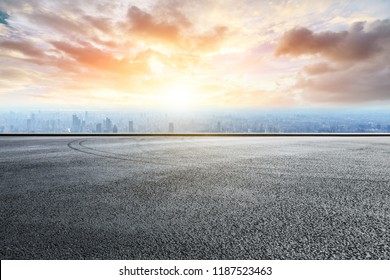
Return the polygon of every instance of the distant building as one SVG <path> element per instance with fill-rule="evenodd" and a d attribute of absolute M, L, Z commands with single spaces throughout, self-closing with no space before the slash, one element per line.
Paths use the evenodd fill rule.
<path fill-rule="evenodd" d="M 221 128 L 221 122 L 218 122 L 217 125 L 217 132 L 221 132 L 222 131 Z"/>
<path fill-rule="evenodd" d="M 129 121 L 128 132 L 130 133 L 134 132 L 133 123 L 133 121 Z"/>
<path fill-rule="evenodd" d="M 118 133 L 118 129 L 116 125 L 113 126 L 113 131 L 111 132 L 115 133 Z"/>
<path fill-rule="evenodd" d="M 32 120 L 31 119 L 27 119 L 27 132 L 29 133 L 33 132 L 32 125 Z"/>
<path fill-rule="evenodd" d="M 171 122 L 169 124 L 169 130 L 168 128 L 169 133 L 173 133 L 174 131 L 174 124 L 175 123 Z"/>
<path fill-rule="evenodd" d="M 102 124 L 100 123 L 99 122 L 96 126 L 96 133 L 102 133 Z"/>
<path fill-rule="evenodd" d="M 81 128 L 81 121 L 77 116 L 75 113 L 72 117 L 72 124 L 71 131 L 72 133 L 76 133 L 80 132 Z"/>
<path fill-rule="evenodd" d="M 103 123 L 104 125 L 104 132 L 109 133 L 113 131 L 112 122 L 107 116 Z"/>

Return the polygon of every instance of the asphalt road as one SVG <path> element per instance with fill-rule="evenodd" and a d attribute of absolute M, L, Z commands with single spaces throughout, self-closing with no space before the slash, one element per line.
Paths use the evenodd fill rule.
<path fill-rule="evenodd" d="M 64 137 L 0 137 L 0 259 L 390 259 L 390 138 L 285 137 L 101 137 L 68 138 Z"/>

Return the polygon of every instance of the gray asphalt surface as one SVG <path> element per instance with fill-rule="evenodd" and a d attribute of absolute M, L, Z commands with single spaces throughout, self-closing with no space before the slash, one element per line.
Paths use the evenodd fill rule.
<path fill-rule="evenodd" d="M 263 138 L 259 137 L 100 137 L 68 138 L 0 137 L 0 259 L 390 259 L 390 138 L 286 137 Z"/>

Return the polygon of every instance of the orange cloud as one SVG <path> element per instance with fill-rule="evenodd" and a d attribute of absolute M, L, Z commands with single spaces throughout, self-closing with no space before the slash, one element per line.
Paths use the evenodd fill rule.
<path fill-rule="evenodd" d="M 124 75 L 135 74 L 140 73 L 144 73 L 148 72 L 148 68 L 145 63 L 145 61 L 125 59 L 118 59 L 114 57 L 109 53 L 103 51 L 92 46 L 92 45 L 83 41 L 82 46 L 76 46 L 63 42 L 50 42 L 58 50 L 72 58 L 76 61 L 82 65 L 95 68 L 104 71 L 118 72 Z"/>
<path fill-rule="evenodd" d="M 203 35 L 194 36 L 192 40 L 193 44 L 193 46 L 196 50 L 205 51 L 212 51 L 217 50 L 223 41 L 226 37 L 227 36 L 228 28 L 224 26 L 216 26 L 209 34 Z"/>
<path fill-rule="evenodd" d="M 179 35 L 180 31 L 178 25 L 165 22 L 158 22 L 153 18 L 151 14 L 143 11 L 135 6 L 131 6 L 128 10 L 127 16 L 131 23 L 130 32 L 134 33 L 151 38 L 155 38 L 166 41 L 174 43 L 179 40 Z"/>
<path fill-rule="evenodd" d="M 161 5 L 157 5 L 154 9 L 154 14 L 146 12 L 135 6 L 131 6 L 128 10 L 127 16 L 130 25 L 128 29 L 129 34 L 143 40 L 151 40 L 158 43 L 162 42 L 170 44 L 179 49 L 198 52 L 217 50 L 228 34 L 228 28 L 222 25 L 213 27 L 210 31 L 202 33 L 197 33 L 192 29 L 193 25 L 184 14 L 175 7 L 171 4 Z"/>

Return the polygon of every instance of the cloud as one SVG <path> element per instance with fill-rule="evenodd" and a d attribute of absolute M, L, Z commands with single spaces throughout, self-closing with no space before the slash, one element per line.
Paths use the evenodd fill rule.
<path fill-rule="evenodd" d="M 226 38 L 228 30 L 228 28 L 224 26 L 217 26 L 208 34 L 196 36 L 193 37 L 193 40 L 194 48 L 201 51 L 212 51 L 218 49 L 222 41 Z"/>
<path fill-rule="evenodd" d="M 301 91 L 301 96 L 304 100 L 316 103 L 357 103 L 390 100 L 390 51 L 390 20 L 377 20 L 370 23 L 362 22 L 354 22 L 348 30 L 337 32 L 328 31 L 316 33 L 306 28 L 295 28 L 285 33 L 281 38 L 275 52 L 277 56 L 286 55 L 297 57 L 304 55 L 319 57 L 325 61 L 310 64 L 303 67 L 300 72 L 301 76 L 294 88 Z"/>
<path fill-rule="evenodd" d="M 0 77 L 3 77 L 0 80 L 0 94 L 6 94 L 11 91 L 19 91 L 27 88 L 38 81 L 41 81 L 41 74 L 38 72 L 31 69 L 21 69 L 16 66 L 10 65 L 6 65 L 8 66 L 0 69 Z"/>
<path fill-rule="evenodd" d="M 209 30 L 201 32 L 196 32 L 192 23 L 184 13 L 179 10 L 180 5 L 184 5 L 182 2 L 171 1 L 167 2 L 159 2 L 154 7 L 150 13 L 143 10 L 135 6 L 128 7 L 127 17 L 129 24 L 128 31 L 130 35 L 135 36 L 143 41 L 147 40 L 159 43 L 167 43 L 173 45 L 173 47 L 189 51 L 202 52 L 213 51 L 217 50 L 228 34 L 228 28 L 223 25 L 219 25 L 209 28 Z"/>
<path fill-rule="evenodd" d="M 63 14 L 59 13 L 50 13 L 43 11 L 36 11 L 32 14 L 28 16 L 31 22 L 37 24 L 41 25 L 42 27 L 51 29 L 68 35 L 73 33 L 81 35 L 85 35 L 87 32 L 85 25 L 80 23 L 77 18 L 72 18 Z"/>
<path fill-rule="evenodd" d="M 390 68 L 383 68 L 373 72 L 362 69 L 356 69 L 340 72 L 330 73 L 321 77 L 320 79 L 303 78 L 298 84 L 299 88 L 304 90 L 302 97 L 308 101 L 318 103 L 340 103 L 349 104 L 378 101 L 390 101 Z"/>
<path fill-rule="evenodd" d="M 5 25 L 1 24 L 0 25 L 0 35 L 1 37 L 5 36 L 3 37 L 8 36 L 6 35 L 10 33 L 10 32 L 9 28 Z"/>
<path fill-rule="evenodd" d="M 147 73 L 148 69 L 147 64 L 143 61 L 127 59 L 117 59 L 110 53 L 94 47 L 90 44 L 86 42 L 78 42 L 82 45 L 77 46 L 67 43 L 58 41 L 50 42 L 55 48 L 74 60 L 81 65 L 84 66 L 97 69 L 102 71 L 119 73 L 125 75 L 144 73 Z"/>
<path fill-rule="evenodd" d="M 166 41 L 174 43 L 178 41 L 180 31 L 178 25 L 173 23 L 170 23 L 162 21 L 158 22 L 153 18 L 151 14 L 143 11 L 136 6 L 132 6 L 128 9 L 127 16 L 131 23 L 130 32 L 139 34 L 151 38 L 155 38 Z"/>
<path fill-rule="evenodd" d="M 101 31 L 102 32 L 109 34 L 112 30 L 110 29 L 112 28 L 110 19 L 108 18 L 99 17 L 95 16 L 85 15 L 83 17 L 84 21 L 88 23 L 93 27 Z"/>
<path fill-rule="evenodd" d="M 310 75 L 318 75 L 335 71 L 337 71 L 337 69 L 331 66 L 328 63 L 322 62 L 321 63 L 317 63 L 306 66 L 303 68 L 304 72 L 305 72 Z"/>
<path fill-rule="evenodd" d="M 295 56 L 306 55 L 319 55 L 335 61 L 356 61 L 368 59 L 387 50 L 390 37 L 390 20 L 379 20 L 369 24 L 362 22 L 357 22 L 351 25 L 348 31 L 335 32 L 329 31 L 316 33 L 304 27 L 297 27 L 286 32 L 281 38 L 275 52 L 276 56 L 287 55 Z"/>
<path fill-rule="evenodd" d="M 16 51 L 30 57 L 36 58 L 40 58 L 45 56 L 45 52 L 41 49 L 28 42 L 24 41 L 8 40 L 4 40 L 0 41 L 0 49 L 14 51 Z"/>
<path fill-rule="evenodd" d="M 41 85 L 57 97 L 59 92 L 76 98 L 77 93 L 100 91 L 109 97 L 112 90 L 148 99 L 175 85 L 183 76 L 201 93 L 209 94 L 216 104 L 251 106 L 293 105 L 298 95 L 311 102 L 349 102 L 387 99 L 390 49 L 389 20 L 374 20 L 383 16 L 389 4 L 381 2 L 353 4 L 345 0 L 335 1 L 261 1 L 245 0 L 239 5 L 234 0 L 218 1 L 201 0 L 197 1 L 167 0 L 121 1 L 99 0 L 95 1 L 0 0 L 0 61 L 3 69 L 13 68 L 40 73 L 39 77 L 26 78 L 22 75 L 0 76 L 0 81 L 8 90 L 20 80 L 32 91 L 41 92 Z M 295 88 L 291 88 L 295 80 L 299 80 Z M 339 16 L 337 22 L 331 22 L 335 16 Z M 303 27 L 293 28 L 295 23 Z M 274 52 L 280 57 L 275 60 Z"/>

